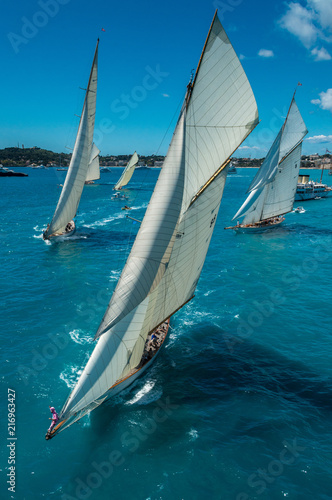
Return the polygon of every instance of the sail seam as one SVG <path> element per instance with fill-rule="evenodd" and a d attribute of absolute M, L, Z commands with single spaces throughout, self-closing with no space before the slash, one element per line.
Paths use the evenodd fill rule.
<path fill-rule="evenodd" d="M 188 207 L 189 209 L 192 205 L 197 199 L 206 189 L 216 178 L 227 166 L 231 160 L 228 158 L 224 164 L 220 166 L 218 170 L 214 173 L 201 189 L 196 193 L 192 199 Z"/>
<path fill-rule="evenodd" d="M 239 67 L 237 67 L 232 73 L 228 75 L 225 79 L 218 81 L 219 85 L 226 83 L 224 82 L 229 82 L 228 86 L 227 86 L 222 94 L 220 94 L 221 100 L 221 106 L 223 106 L 223 99 L 225 95 L 229 95 L 229 96 L 228 101 L 232 99 L 234 95 L 238 94 L 238 90 L 244 86 L 249 83 L 246 78 L 241 85 L 235 88 L 232 94 L 230 96 L 229 94 L 231 89 L 234 88 L 234 82 L 235 78 L 230 78 L 238 71 Z M 214 80 L 211 80 L 209 84 L 202 88 L 202 89 L 198 94 L 197 90 L 195 95 L 196 99 L 200 97 L 200 95 L 205 93 L 208 88 L 217 80 L 219 80 L 219 77 L 224 73 L 222 71 L 215 75 Z M 207 100 L 205 99 L 201 105 L 196 109 L 197 113 L 203 107 Z M 207 109 L 203 116 L 207 114 L 210 109 L 215 108 L 215 103 L 213 103 L 208 110 Z M 219 114 L 220 109 L 215 110 L 215 116 Z M 228 111 L 229 115 L 231 112 L 231 108 Z M 225 115 L 223 114 L 222 118 L 225 119 Z M 250 93 L 248 88 L 247 93 Z M 232 61 L 228 64 L 231 65 Z"/>
<path fill-rule="evenodd" d="M 279 161 L 278 166 L 283 162 L 284 162 L 285 158 L 286 160 L 288 156 L 303 142 L 303 138 L 299 141 L 298 142 L 295 147 L 294 147 Z"/>

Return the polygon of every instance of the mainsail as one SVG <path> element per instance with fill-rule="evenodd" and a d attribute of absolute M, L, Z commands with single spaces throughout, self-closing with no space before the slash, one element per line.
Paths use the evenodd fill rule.
<path fill-rule="evenodd" d="M 193 82 L 189 86 L 165 161 L 144 218 L 128 259 L 96 335 L 97 344 L 81 376 L 60 413 L 60 422 L 55 432 L 59 432 L 97 406 L 110 396 L 115 386 L 132 372 L 140 362 L 148 334 L 185 304 L 193 297 L 211 239 L 225 184 L 230 156 L 258 123 L 257 105 L 250 85 L 238 58 L 218 18 L 215 14 Z"/>
<path fill-rule="evenodd" d="M 136 151 L 135 151 L 129 161 L 120 178 L 114 187 L 115 190 L 119 190 L 124 186 L 128 184 L 134 172 L 136 166 L 139 160 Z"/>
<path fill-rule="evenodd" d="M 92 146 L 94 130 L 96 107 L 97 77 L 98 53 L 99 38 L 98 39 L 84 101 L 83 108 L 75 144 L 70 163 L 64 184 L 54 215 L 51 222 L 44 235 L 47 238 L 64 232 L 67 224 L 75 217 L 83 190 L 84 184 L 87 179 L 87 174 L 92 155 L 94 150 Z"/>
<path fill-rule="evenodd" d="M 306 127 L 295 100 L 295 95 L 294 93 L 287 116 L 283 125 L 269 151 L 264 161 L 253 180 L 248 190 L 250 194 L 233 218 L 233 220 L 237 218 L 244 217 L 243 224 L 252 224 L 288 213 L 293 209 L 301 158 L 302 143 L 303 139 L 307 132 Z"/>
<path fill-rule="evenodd" d="M 92 181 L 100 179 L 99 155 L 100 151 L 94 143 L 93 142 L 91 150 L 90 159 L 90 160 L 86 177 L 86 181 Z"/>

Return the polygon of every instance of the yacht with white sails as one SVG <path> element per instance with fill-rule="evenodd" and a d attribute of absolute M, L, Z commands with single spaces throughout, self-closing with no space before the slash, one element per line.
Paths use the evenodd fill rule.
<path fill-rule="evenodd" d="M 72 235 L 75 231 L 75 223 L 73 219 L 76 215 L 84 186 L 91 163 L 95 167 L 96 161 L 99 151 L 93 143 L 96 107 L 98 52 L 99 39 L 98 39 L 95 51 L 88 84 L 86 91 L 84 102 L 75 144 L 67 174 L 54 215 L 43 234 L 44 240 L 59 240 Z M 93 174 L 96 168 L 92 168 Z"/>
<path fill-rule="evenodd" d="M 137 153 L 135 151 L 124 170 L 120 178 L 117 182 L 114 187 L 114 190 L 121 190 L 124 186 L 128 184 L 134 172 L 139 160 Z"/>
<path fill-rule="evenodd" d="M 246 233 L 259 233 L 280 225 L 285 220 L 284 215 L 292 211 L 293 207 L 301 158 L 302 142 L 307 132 L 306 127 L 295 100 L 295 91 L 284 123 L 261 166 L 248 189 L 249 195 L 232 220 L 243 218 L 243 223 L 238 222 L 236 226 L 225 227 L 239 232 Z"/>
<path fill-rule="evenodd" d="M 221 202 L 231 156 L 258 123 L 258 110 L 252 89 L 239 60 L 216 14 L 213 20 L 193 81 L 190 81 L 170 146 L 143 220 L 128 258 L 95 337 L 96 345 L 82 373 L 59 414 L 59 422 L 46 436 L 46 440 L 52 438 L 104 402 L 128 386 L 151 365 L 166 337 L 170 317 L 192 300 L 206 257 Z M 148 349 L 151 341 L 152 347 L 151 358 Z"/>

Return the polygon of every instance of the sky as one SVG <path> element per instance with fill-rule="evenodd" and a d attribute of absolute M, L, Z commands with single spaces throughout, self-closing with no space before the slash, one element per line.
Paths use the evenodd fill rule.
<path fill-rule="evenodd" d="M 69 152 L 74 143 L 88 79 L 97 38 L 101 38 L 99 48 L 97 107 L 95 130 L 95 141 L 103 155 L 131 154 L 135 149 L 140 155 L 166 154 L 191 72 L 196 68 L 216 7 L 221 21 L 250 81 L 258 105 L 260 124 L 236 152 L 235 156 L 258 158 L 265 156 L 284 120 L 294 91 L 297 86 L 296 100 L 309 132 L 303 144 L 303 154 L 332 152 L 332 0 L 273 1 L 259 0 L 169 0 L 165 2 L 130 0 L 123 2 L 108 0 L 15 0 L 3 0 L 0 24 L 1 83 L 0 104 L 0 148 L 18 146 L 31 147 L 36 146 L 58 152 Z"/>

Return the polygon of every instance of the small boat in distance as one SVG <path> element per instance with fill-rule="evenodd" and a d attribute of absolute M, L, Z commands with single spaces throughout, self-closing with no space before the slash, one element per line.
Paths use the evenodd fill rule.
<path fill-rule="evenodd" d="M 0 166 L 0 177 L 24 177 L 28 176 L 28 174 L 20 172 L 16 172 L 12 170 L 10 170 L 6 167 L 3 167 L 1 164 Z"/>
<path fill-rule="evenodd" d="M 235 164 L 230 164 L 230 165 L 229 169 L 228 174 L 233 174 L 237 173 L 237 170 L 235 166 L 233 165 Z"/>
<path fill-rule="evenodd" d="M 282 216 L 292 211 L 294 202 L 298 174 L 300 167 L 302 143 L 303 139 L 308 132 L 295 101 L 295 91 L 284 123 L 261 166 L 248 189 L 249 195 L 232 220 L 244 217 L 242 225 L 239 221 L 236 226 L 225 227 L 243 233 L 259 233 L 280 225 L 286 219 Z"/>
<path fill-rule="evenodd" d="M 303 207 L 301 206 L 294 208 L 294 213 L 305 213 L 305 211 Z"/>
<path fill-rule="evenodd" d="M 119 192 L 115 192 L 117 193 L 113 193 L 115 194 L 111 196 L 111 200 L 124 200 L 129 198 L 124 194 Z"/>
<path fill-rule="evenodd" d="M 114 187 L 114 190 L 119 190 L 124 186 L 128 184 L 134 172 L 136 166 L 139 160 L 137 153 L 135 151 L 124 170 L 120 178 Z"/>
<path fill-rule="evenodd" d="M 190 80 L 168 152 L 134 243 L 109 304 L 95 336 L 96 345 L 76 384 L 62 408 L 57 425 L 46 435 L 46 439 L 52 438 L 104 402 L 130 385 L 150 366 L 166 337 L 170 317 L 192 300 L 206 257 L 221 202 L 231 155 L 258 124 L 258 112 L 256 102 L 249 82 L 238 58 L 218 18 L 215 13 L 194 78 Z M 157 344 L 152 359 L 146 359 L 149 342 Z"/>
<path fill-rule="evenodd" d="M 96 106 L 98 51 L 99 40 L 98 38 L 88 84 L 86 91 L 83 107 L 74 148 L 64 184 L 61 193 L 53 218 L 43 234 L 43 239 L 56 241 L 72 235 L 75 231 L 75 224 L 73 219 L 76 215 L 87 175 L 88 170 L 92 160 L 96 157 L 96 150 L 98 157 L 99 151 L 93 144 L 93 140 Z"/>

